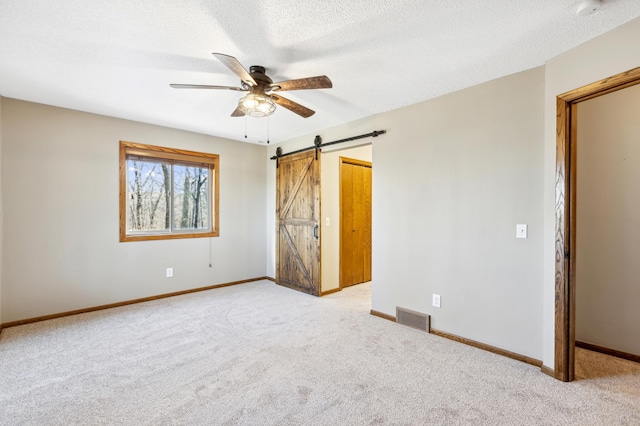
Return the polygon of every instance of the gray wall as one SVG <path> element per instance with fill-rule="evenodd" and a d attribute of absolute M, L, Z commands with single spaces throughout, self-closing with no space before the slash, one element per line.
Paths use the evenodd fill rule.
<path fill-rule="evenodd" d="M 2 322 L 2 292 L 3 284 L 2 286 L 3 278 L 3 243 L 2 245 L 3 237 L 3 225 L 4 221 L 3 212 L 3 194 L 2 187 L 3 189 L 2 176 L 2 156 L 3 146 L 2 139 L 3 141 L 2 120 L 2 110 L 3 98 L 4 97 L 0 96 L 0 325 Z"/>
<path fill-rule="evenodd" d="M 542 206 L 544 69 L 537 68 L 435 99 L 323 131 L 321 135 L 325 142 L 383 129 L 389 133 L 371 140 L 373 153 L 373 284 L 372 309 L 394 316 L 396 305 L 432 314 L 432 327 L 539 359 L 542 354 Z M 283 143 L 284 152 L 312 144 L 314 134 Z M 529 239 L 517 241 L 515 234 L 517 222 L 529 224 Z M 442 295 L 442 307 L 438 309 L 430 306 L 433 292 Z M 271 180 L 268 191 L 274 195 L 275 185 Z M 276 147 L 269 147 L 271 156 Z"/>
<path fill-rule="evenodd" d="M 580 103 L 578 109 L 577 206 L 576 295 L 576 340 L 595 344 L 609 348 L 640 355 L 640 278 L 640 263 L 637 258 L 640 248 L 640 225 L 637 220 L 640 209 L 640 192 L 637 187 L 640 180 L 640 85 Z"/>
<path fill-rule="evenodd" d="M 546 367 L 554 368 L 555 336 L 555 182 L 556 156 L 556 97 L 563 93 L 640 66 L 640 17 L 614 30 L 600 36 L 548 61 L 545 68 L 545 141 L 544 184 L 544 283 L 543 334 L 544 347 L 543 362 Z"/>
<path fill-rule="evenodd" d="M 6 322 L 222 283 L 264 276 L 266 271 L 265 209 L 265 147 L 150 125 L 4 98 L 2 108 L 2 133 L 3 137 L 2 180 L 4 208 L 4 253 L 2 322 Z M 220 154 L 220 237 L 192 239 L 120 243 L 118 236 L 118 153 L 119 140 L 123 140 Z M 166 267 L 174 267 L 174 278 L 165 278 Z M 208 267 L 211 258 L 213 268 Z"/>

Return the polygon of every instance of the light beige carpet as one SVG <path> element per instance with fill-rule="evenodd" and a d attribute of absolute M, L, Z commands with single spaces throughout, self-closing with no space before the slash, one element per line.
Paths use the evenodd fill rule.
<path fill-rule="evenodd" d="M 413 424 L 532 425 L 640 425 L 640 368 L 624 360 L 614 375 L 580 373 L 585 379 L 565 384 L 542 374 L 538 368 L 370 316 L 370 284 L 360 285 L 320 299 L 263 281 L 7 329 L 0 336 L 0 425 L 124 424 L 129 425 L 197 424 L 314 425 Z"/>

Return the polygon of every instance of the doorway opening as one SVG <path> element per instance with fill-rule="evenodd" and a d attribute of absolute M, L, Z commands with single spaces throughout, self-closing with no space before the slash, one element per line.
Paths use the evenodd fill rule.
<path fill-rule="evenodd" d="M 340 157 L 340 257 L 339 261 L 340 275 L 340 288 L 346 287 L 366 282 L 371 281 L 371 272 L 372 224 L 371 220 L 372 202 L 372 163 L 367 161 L 344 157 Z"/>
<path fill-rule="evenodd" d="M 576 263 L 576 240 L 577 146 L 578 103 L 620 90 L 640 83 L 640 67 L 562 94 L 557 97 L 556 152 L 556 220 L 555 233 L 555 351 L 553 376 L 562 381 L 573 381 L 575 376 L 575 333 L 576 321 L 575 317 Z"/>

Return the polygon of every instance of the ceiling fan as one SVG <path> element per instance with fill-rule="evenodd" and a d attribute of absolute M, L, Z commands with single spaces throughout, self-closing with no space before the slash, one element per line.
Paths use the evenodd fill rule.
<path fill-rule="evenodd" d="M 264 66 L 251 66 L 249 73 L 235 57 L 219 53 L 212 54 L 241 79 L 241 87 L 209 85 L 181 84 L 170 84 L 171 88 L 184 89 L 214 89 L 250 92 L 238 101 L 238 106 L 230 116 L 237 117 L 248 115 L 255 117 L 263 117 L 272 114 L 275 110 L 277 104 L 305 118 L 312 116 L 314 111 L 279 95 L 280 91 L 332 88 L 332 81 L 325 75 L 284 81 L 273 83 L 272 79 L 266 75 Z"/>

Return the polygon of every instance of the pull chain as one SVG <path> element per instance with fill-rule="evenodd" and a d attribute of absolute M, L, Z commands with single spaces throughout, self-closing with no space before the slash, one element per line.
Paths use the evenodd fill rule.
<path fill-rule="evenodd" d="M 247 139 L 247 117 L 245 114 L 245 131 L 244 138 Z"/>
<path fill-rule="evenodd" d="M 267 116 L 268 121 L 267 122 L 267 144 L 271 143 L 270 142 L 270 116 Z"/>

